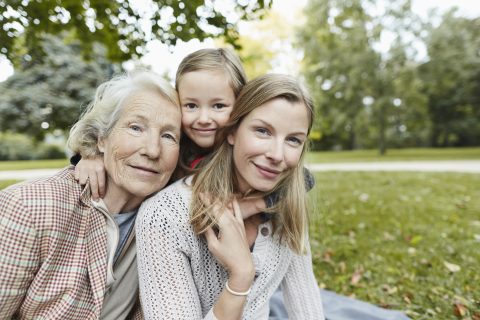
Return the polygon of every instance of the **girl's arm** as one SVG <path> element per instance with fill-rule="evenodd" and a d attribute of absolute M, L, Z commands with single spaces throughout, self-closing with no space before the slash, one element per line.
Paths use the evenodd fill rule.
<path fill-rule="evenodd" d="M 81 185 L 85 185 L 89 183 L 93 201 L 94 200 L 97 201 L 105 195 L 106 187 L 106 174 L 103 160 L 103 156 L 96 156 L 92 158 L 81 158 L 75 166 L 75 178 Z"/>
<path fill-rule="evenodd" d="M 246 219 L 258 213 L 263 212 L 266 208 L 273 207 L 278 201 L 278 193 L 273 193 L 263 198 L 251 198 L 241 199 L 239 202 L 243 218 Z M 315 183 L 315 178 L 308 169 L 304 168 L 304 172 L 305 186 L 307 191 L 310 191 L 314 187 Z"/>
<path fill-rule="evenodd" d="M 190 248 L 187 241 L 187 228 L 173 218 L 179 212 L 188 208 L 188 204 L 178 204 L 180 195 L 169 193 L 165 197 L 163 193 L 146 201 L 140 209 L 136 224 L 137 240 L 137 255 L 140 286 L 140 295 L 145 319 L 237 319 L 241 318 L 246 297 L 233 294 L 224 289 L 218 297 L 214 306 L 204 317 L 202 311 L 199 295 L 194 280 L 189 257 L 186 253 Z M 223 214 L 219 219 L 219 226 L 220 232 L 218 236 L 211 229 L 206 236 L 210 250 L 229 272 L 229 285 L 232 290 L 240 292 L 248 290 L 253 280 L 254 274 L 253 262 L 245 239 L 244 228 L 242 231 L 243 221 L 239 214 Z"/>

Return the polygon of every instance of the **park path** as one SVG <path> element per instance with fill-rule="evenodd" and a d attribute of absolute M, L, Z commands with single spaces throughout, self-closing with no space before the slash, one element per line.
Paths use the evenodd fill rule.
<path fill-rule="evenodd" d="M 452 172 L 475 173 L 480 173 L 480 160 L 449 160 L 447 161 L 406 161 L 384 162 L 366 162 L 344 163 L 330 163 L 312 164 L 306 165 L 312 172 L 326 171 L 409 171 L 432 172 Z M 33 170 L 0 171 L 0 180 L 24 180 L 48 176 L 58 172 L 59 169 L 37 169 Z"/>

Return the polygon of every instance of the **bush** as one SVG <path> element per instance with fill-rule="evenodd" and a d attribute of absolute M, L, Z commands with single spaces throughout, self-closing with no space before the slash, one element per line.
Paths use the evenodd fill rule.
<path fill-rule="evenodd" d="M 34 158 L 34 153 L 31 151 L 35 148 L 32 140 L 25 135 L 10 133 L 0 133 L 0 160 L 29 160 Z"/>
<path fill-rule="evenodd" d="M 22 160 L 45 159 L 62 159 L 66 157 L 66 154 L 61 146 L 43 143 L 35 144 L 32 139 L 25 135 L 21 134 L 6 132 L 0 132 L 0 161 L 13 160 Z"/>

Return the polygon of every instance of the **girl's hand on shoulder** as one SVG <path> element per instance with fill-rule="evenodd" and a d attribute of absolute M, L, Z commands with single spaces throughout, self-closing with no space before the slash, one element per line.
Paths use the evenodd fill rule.
<path fill-rule="evenodd" d="M 252 216 L 259 213 L 263 212 L 266 208 L 266 204 L 264 199 L 261 197 L 253 197 L 249 198 L 241 198 L 238 202 L 243 220 L 247 219 Z"/>
<path fill-rule="evenodd" d="M 253 281 L 255 271 L 252 257 L 249 247 L 242 215 L 238 201 L 234 199 L 230 207 L 225 207 L 218 203 L 213 205 L 213 213 L 217 220 L 219 230 L 217 235 L 212 228 L 208 228 L 205 234 L 209 249 L 214 256 L 227 270 L 229 274 L 229 283 L 240 291 L 244 288 L 248 289 Z M 206 203 L 210 201 L 206 199 Z"/>
<path fill-rule="evenodd" d="M 93 200 L 97 201 L 105 195 L 106 187 L 106 174 L 103 160 L 103 156 L 96 156 L 93 158 L 82 158 L 75 167 L 75 179 L 82 185 L 86 185 L 88 180 L 90 187 Z"/>

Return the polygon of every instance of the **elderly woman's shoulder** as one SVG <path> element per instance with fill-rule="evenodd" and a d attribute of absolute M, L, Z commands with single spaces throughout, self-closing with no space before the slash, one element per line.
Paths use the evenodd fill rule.
<path fill-rule="evenodd" d="M 61 170 L 52 176 L 39 178 L 18 183 L 8 187 L 0 191 L 2 201 L 13 199 L 21 200 L 26 205 L 35 205 L 39 203 L 46 203 L 56 199 L 63 199 L 74 194 L 74 196 L 78 198 L 82 190 L 82 188 L 74 178 L 74 168 L 72 165 Z"/>

